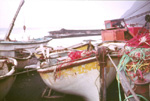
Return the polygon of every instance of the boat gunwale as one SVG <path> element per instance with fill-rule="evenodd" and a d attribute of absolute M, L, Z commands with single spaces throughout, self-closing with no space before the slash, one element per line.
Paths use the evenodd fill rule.
<path fill-rule="evenodd" d="M 1 80 L 5 79 L 9 77 L 14 73 L 15 73 L 15 67 L 17 64 L 17 63 L 16 59 L 11 58 L 7 58 L 13 60 L 14 64 L 15 65 L 11 66 L 11 70 L 7 73 L 4 75 L 0 76 L 0 80 Z"/>
<path fill-rule="evenodd" d="M 61 66 L 61 70 L 74 67 L 75 66 L 82 65 L 87 63 L 92 62 L 96 60 L 96 57 L 91 57 L 91 58 L 79 60 L 79 61 L 72 62 L 71 64 L 65 63 L 65 64 Z M 53 72 L 54 71 L 57 69 L 59 69 L 59 65 L 53 65 L 55 66 L 50 66 L 42 68 L 39 68 L 37 71 L 41 73 Z"/>
<path fill-rule="evenodd" d="M 98 44 L 99 48 L 100 46 L 101 45 L 102 45 L 106 43 L 126 43 L 126 41 L 120 40 L 115 40 L 113 41 L 104 41 Z"/>
<path fill-rule="evenodd" d="M 6 44 L 9 45 L 7 44 L 12 45 L 28 45 L 33 44 L 46 43 L 52 40 L 52 38 L 48 38 L 50 39 L 39 40 L 27 41 L 0 41 L 0 44 Z"/>
<path fill-rule="evenodd" d="M 65 47 L 61 49 L 55 49 L 50 51 L 51 53 L 56 52 L 58 52 L 67 51 L 65 52 L 69 51 L 73 51 L 71 50 L 75 51 L 79 50 L 75 48 L 80 48 L 85 46 L 90 44 L 88 43 L 80 43 L 69 47 Z M 50 46 L 45 46 L 48 47 Z M 52 48 L 51 46 L 50 48 Z"/>
<path fill-rule="evenodd" d="M 87 59 L 84 59 L 76 61 L 70 64 L 66 63 L 62 65 L 60 70 L 62 70 L 70 68 L 81 65 L 92 62 L 97 61 L 98 61 L 96 56 L 92 57 L 91 57 Z M 39 68 L 42 67 L 38 65 L 38 67 L 37 71 L 40 73 L 46 73 L 55 71 L 61 67 L 59 67 L 60 63 L 59 65 L 49 66 L 43 68 Z M 118 57 L 119 56 L 113 55 L 110 56 L 114 57 Z"/>
<path fill-rule="evenodd" d="M 2 76 L 0 76 L 0 80 L 2 80 L 6 79 L 10 77 L 14 76 L 16 76 L 12 74 L 15 73 L 15 67 L 13 66 L 10 71 L 6 74 Z M 11 76 L 11 75 L 12 75 L 12 76 Z"/>
<path fill-rule="evenodd" d="M 80 48 L 84 46 L 89 45 L 89 43 L 81 43 L 74 45 L 66 48 L 71 49 L 69 48 L 73 49 L 76 48 Z"/>

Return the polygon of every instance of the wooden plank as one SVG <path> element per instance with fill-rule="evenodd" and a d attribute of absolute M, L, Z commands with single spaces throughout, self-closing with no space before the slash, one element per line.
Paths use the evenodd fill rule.
<path fill-rule="evenodd" d="M 107 76 L 106 69 L 106 60 L 107 62 L 106 56 L 107 58 L 106 53 L 106 47 L 102 47 L 98 48 L 98 59 L 100 67 L 100 86 L 101 84 L 100 89 L 100 101 L 106 101 L 106 74 Z"/>

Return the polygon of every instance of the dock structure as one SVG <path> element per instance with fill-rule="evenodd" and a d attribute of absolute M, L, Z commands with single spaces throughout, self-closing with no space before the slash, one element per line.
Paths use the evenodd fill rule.
<path fill-rule="evenodd" d="M 75 37 L 88 36 L 101 35 L 101 29 L 95 29 L 89 30 L 91 29 L 85 30 L 78 30 L 68 29 L 70 30 L 62 28 L 61 30 L 51 31 L 49 31 L 49 36 L 48 37 L 56 38 L 60 38 Z"/>

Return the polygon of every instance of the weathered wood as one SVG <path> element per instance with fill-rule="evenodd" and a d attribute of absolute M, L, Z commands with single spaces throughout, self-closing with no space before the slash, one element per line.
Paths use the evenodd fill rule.
<path fill-rule="evenodd" d="M 15 21 L 18 15 L 21 8 L 25 1 L 23 0 L 22 0 L 20 4 L 14 17 L 9 29 L 7 34 L 6 35 L 4 40 L 6 41 L 10 41 L 10 38 L 9 37 L 13 28 Z"/>
<path fill-rule="evenodd" d="M 100 89 L 100 101 L 106 101 L 106 60 L 107 62 L 106 53 L 106 47 L 101 47 L 99 48 L 98 49 L 98 56 L 100 68 L 100 86 L 101 84 Z"/>
<path fill-rule="evenodd" d="M 135 93 L 130 86 L 125 76 L 125 75 L 122 74 L 118 69 L 116 65 L 111 58 L 109 54 L 107 54 L 108 57 L 114 66 L 116 70 L 119 75 L 122 86 L 124 89 L 127 89 L 130 91 L 133 96 L 135 100 L 136 101 L 140 101 L 138 97 L 137 97 Z M 127 90 L 125 90 L 125 91 L 126 91 Z"/>

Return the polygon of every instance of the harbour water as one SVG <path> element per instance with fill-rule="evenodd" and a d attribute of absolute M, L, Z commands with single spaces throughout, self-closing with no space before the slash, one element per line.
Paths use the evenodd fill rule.
<path fill-rule="evenodd" d="M 5 99 L 5 101 L 84 101 L 84 99 L 82 97 L 74 95 L 67 94 L 63 94 L 56 91 L 52 91 L 51 97 L 56 96 L 64 96 L 61 98 L 45 98 L 46 95 L 43 95 L 43 92 L 47 86 L 45 85 L 40 76 L 36 71 L 32 71 L 34 72 L 25 73 L 18 75 L 17 76 L 15 81 Z M 83 42 L 85 42 L 82 40 L 87 40 L 91 39 L 92 40 L 97 40 L 92 43 L 95 44 L 101 42 L 101 37 L 100 35 L 98 36 L 93 36 L 79 37 L 71 38 L 55 39 L 51 40 L 48 44 L 50 46 L 55 48 L 60 47 L 69 47 L 69 46 Z M 110 86 L 107 90 L 107 101 L 118 101 L 118 94 L 117 81 L 115 80 Z M 11 36 L 13 38 L 18 37 L 19 41 L 20 40 L 24 38 L 19 37 L 21 38 L 19 39 L 20 38 L 16 35 L 18 34 L 16 33 Z M 36 37 L 39 37 L 37 33 L 35 35 Z M 1 33 L 0 35 L 2 35 Z M 37 36 L 36 35 L 37 34 Z"/>

